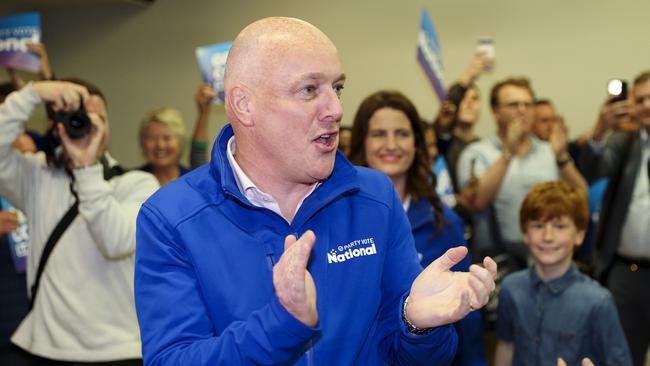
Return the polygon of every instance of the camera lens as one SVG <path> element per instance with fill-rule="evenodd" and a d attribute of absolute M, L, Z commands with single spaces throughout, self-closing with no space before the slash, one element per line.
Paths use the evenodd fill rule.
<path fill-rule="evenodd" d="M 78 139 L 83 137 L 87 135 L 90 131 L 92 123 L 86 113 L 83 103 L 78 110 L 70 114 L 65 115 L 64 119 L 62 120 L 66 131 L 70 138 L 74 139 Z"/>
<path fill-rule="evenodd" d="M 76 129 L 82 128 L 84 123 L 81 121 L 75 118 L 74 118 L 70 120 L 70 127 Z"/>

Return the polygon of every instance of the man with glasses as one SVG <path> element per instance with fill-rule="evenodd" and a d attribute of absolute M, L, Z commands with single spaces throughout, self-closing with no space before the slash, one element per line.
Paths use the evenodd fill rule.
<path fill-rule="evenodd" d="M 528 190 L 538 182 L 562 179 L 572 185 L 586 190 L 587 184 L 576 168 L 567 151 L 567 139 L 553 139 L 549 142 L 531 138 L 531 130 L 534 119 L 534 93 L 528 80 L 524 78 L 510 78 L 497 83 L 492 89 L 490 99 L 492 112 L 497 125 L 496 135 L 469 145 L 460 156 L 457 175 L 460 187 L 465 187 L 472 177 L 478 181 L 478 186 L 470 207 L 478 215 L 477 219 L 486 221 L 489 209 L 493 211 L 494 216 L 492 235 L 497 242 L 488 248 L 475 248 L 480 252 L 499 254 L 505 251 L 509 256 L 511 265 L 516 269 L 526 267 L 527 251 L 523 244 L 519 228 L 519 208 Z"/>

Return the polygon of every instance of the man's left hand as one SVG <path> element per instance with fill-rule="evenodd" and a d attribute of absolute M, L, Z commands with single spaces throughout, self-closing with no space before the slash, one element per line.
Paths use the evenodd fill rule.
<path fill-rule="evenodd" d="M 497 265 L 490 257 L 486 257 L 483 262 L 484 267 L 477 265 L 472 265 L 469 272 L 452 272 L 450 269 L 467 255 L 467 248 L 460 246 L 449 250 L 424 269 L 412 284 L 406 314 L 407 319 L 418 328 L 430 328 L 453 323 L 463 318 L 471 311 L 483 307 L 488 301 L 489 295 L 495 288 L 494 278 L 496 277 Z"/>

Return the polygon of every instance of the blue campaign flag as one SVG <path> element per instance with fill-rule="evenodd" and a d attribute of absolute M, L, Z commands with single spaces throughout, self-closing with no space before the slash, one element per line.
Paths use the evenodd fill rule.
<path fill-rule="evenodd" d="M 420 64 L 430 81 L 440 101 L 443 102 L 447 99 L 446 91 L 444 85 L 444 80 L 442 60 L 440 46 L 437 33 L 433 23 L 426 9 L 422 7 L 421 16 L 421 21 L 420 30 L 418 35 L 417 48 L 417 58 Z"/>
<path fill-rule="evenodd" d="M 34 72 L 39 72 L 40 60 L 38 56 L 27 49 L 26 43 L 29 41 L 37 43 L 41 40 L 40 14 L 33 12 L 6 17 L 0 19 L 0 65 L 7 67 Z"/>
<path fill-rule="evenodd" d="M 225 95 L 223 82 L 226 60 L 229 51 L 232 45 L 231 41 L 226 43 L 222 43 L 199 47 L 196 50 L 196 54 L 203 81 L 211 85 L 213 89 L 217 92 L 217 96 L 212 103 L 223 104 Z"/>

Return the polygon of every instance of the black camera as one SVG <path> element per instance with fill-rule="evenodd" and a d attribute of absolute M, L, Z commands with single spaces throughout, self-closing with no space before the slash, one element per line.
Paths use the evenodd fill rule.
<path fill-rule="evenodd" d="M 71 112 L 65 112 L 63 111 L 57 112 L 52 109 L 50 105 L 47 106 L 47 112 L 49 117 L 55 124 L 62 123 L 68 135 L 72 139 L 79 139 L 89 134 L 92 124 L 87 114 L 83 103 L 81 103 L 78 110 Z"/>

